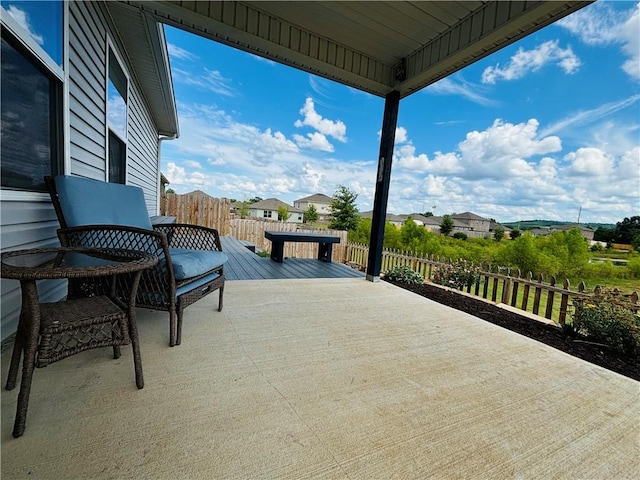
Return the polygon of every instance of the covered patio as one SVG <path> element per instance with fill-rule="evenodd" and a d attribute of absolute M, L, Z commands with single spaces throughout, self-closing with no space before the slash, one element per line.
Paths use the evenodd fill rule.
<path fill-rule="evenodd" d="M 218 314 L 213 295 L 187 308 L 182 346 L 167 347 L 165 313 L 139 310 L 138 321 L 146 388 L 139 390 L 135 387 L 131 349 L 126 347 L 120 360 L 112 360 L 110 348 L 89 351 L 35 371 L 25 435 L 17 439 L 10 437 L 18 391 L 2 391 L 2 477 L 14 479 L 121 478 L 181 479 L 186 478 L 403 478 L 638 478 L 639 383 L 575 358 L 534 341 L 385 283 L 371 283 L 362 278 L 228 281 L 225 293 L 225 309 Z M 9 351 L 2 355 L 2 376 L 6 379 Z"/>

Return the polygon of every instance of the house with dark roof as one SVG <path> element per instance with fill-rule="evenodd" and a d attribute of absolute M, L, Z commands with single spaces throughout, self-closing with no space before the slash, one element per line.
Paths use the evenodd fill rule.
<path fill-rule="evenodd" d="M 331 216 L 330 206 L 332 201 L 332 198 L 326 195 L 319 193 L 314 194 L 294 201 L 293 207 L 301 210 L 304 212 L 312 205 L 314 206 L 318 214 L 318 220 L 322 222 L 327 221 Z"/>
<path fill-rule="evenodd" d="M 249 216 L 251 217 L 267 219 L 277 221 L 278 219 L 278 208 L 285 207 L 290 215 L 290 218 L 285 221 L 295 223 L 303 223 L 303 215 L 304 211 L 298 208 L 292 206 L 276 198 L 269 198 L 254 203 L 248 206 Z"/>

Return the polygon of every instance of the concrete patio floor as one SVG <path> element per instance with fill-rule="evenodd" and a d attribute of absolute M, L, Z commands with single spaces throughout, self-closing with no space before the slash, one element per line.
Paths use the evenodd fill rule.
<path fill-rule="evenodd" d="M 108 348 L 86 352 L 35 371 L 25 434 L 17 440 L 11 437 L 18 390 L 1 392 L 2 479 L 62 479 L 234 479 L 275 478 L 398 479 L 451 478 L 511 479 L 516 478 L 620 479 L 640 477 L 640 383 L 585 362 L 521 336 L 383 282 L 374 284 L 362 279 L 313 279 L 305 280 L 257 280 L 226 282 L 224 312 L 215 311 L 217 295 L 210 296 L 186 309 L 182 346 L 168 348 L 168 314 L 139 310 L 138 320 L 146 388 L 136 390 L 130 346 L 123 348 L 122 358 L 113 361 Z M 2 354 L 2 375 L 5 382 L 11 351 Z"/>

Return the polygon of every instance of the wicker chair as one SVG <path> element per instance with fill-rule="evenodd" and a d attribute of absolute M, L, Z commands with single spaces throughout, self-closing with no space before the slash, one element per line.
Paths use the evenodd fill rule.
<path fill-rule="evenodd" d="M 187 224 L 165 224 L 152 226 L 146 206 L 142 189 L 132 186 L 110 183 L 78 177 L 61 175 L 56 177 L 44 177 L 61 227 L 57 232 L 62 246 L 130 249 L 143 251 L 157 255 L 160 261 L 154 269 L 145 271 L 141 278 L 136 297 L 136 306 L 169 312 L 169 343 L 172 347 L 181 343 L 183 312 L 186 307 L 214 291 L 219 290 L 218 312 L 222 310 L 225 278 L 223 268 L 228 258 L 222 251 L 218 230 Z M 79 297 L 97 294 L 86 290 L 86 286 L 69 282 L 69 297 Z M 118 289 L 118 294 L 124 297 L 129 290 L 124 279 Z"/>

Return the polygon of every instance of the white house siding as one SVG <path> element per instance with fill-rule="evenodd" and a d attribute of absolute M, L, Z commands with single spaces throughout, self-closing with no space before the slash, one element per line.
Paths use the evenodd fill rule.
<path fill-rule="evenodd" d="M 96 2 L 69 2 L 68 22 L 69 42 L 66 46 L 69 58 L 68 67 L 68 125 L 64 132 L 68 146 L 65 152 L 69 159 L 65 167 L 65 173 L 103 180 L 106 176 L 106 81 L 107 33 L 109 31 L 115 49 L 120 50 L 115 31 L 110 24 L 104 5 Z M 19 192 L 2 192 L 0 203 L 0 241 L 3 250 L 22 249 L 58 245 L 56 230 L 59 225 L 47 194 Z M 158 133 L 134 76 L 130 74 L 129 97 L 127 183 L 143 187 L 149 212 L 154 215 L 157 211 L 158 147 Z M 11 280 L 2 280 L 1 288 L 2 316 L 0 320 L 0 334 L 3 341 L 15 331 L 21 302 L 19 282 Z M 43 301 L 56 301 L 65 295 L 65 282 L 38 282 L 39 295 Z M 133 71 L 131 65 L 127 65 L 129 72 Z M 120 58 L 128 58 L 120 52 Z"/>

